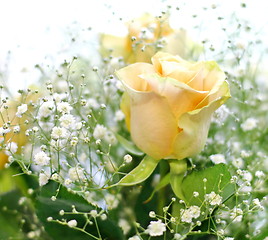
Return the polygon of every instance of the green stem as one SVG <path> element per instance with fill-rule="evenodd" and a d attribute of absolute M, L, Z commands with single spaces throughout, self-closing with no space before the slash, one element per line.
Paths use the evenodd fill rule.
<path fill-rule="evenodd" d="M 159 215 L 162 215 L 163 213 L 163 207 L 165 206 L 167 198 L 166 195 L 166 188 L 161 188 L 158 192 L 158 196 L 157 211 Z M 166 162 L 167 161 L 162 161 L 159 163 L 160 171 L 159 169 L 160 177 L 160 181 L 165 177 L 168 172 L 168 166 Z"/>
<path fill-rule="evenodd" d="M 170 161 L 169 159 L 170 169 L 170 183 L 173 190 L 173 191 L 177 197 L 183 200 L 185 200 L 184 195 L 182 191 L 181 185 L 184 177 L 187 170 L 187 160 L 185 159 L 180 160 L 172 159 Z"/>

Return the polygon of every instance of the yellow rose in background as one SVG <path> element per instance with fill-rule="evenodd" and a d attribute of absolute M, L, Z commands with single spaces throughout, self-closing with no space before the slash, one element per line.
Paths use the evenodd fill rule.
<path fill-rule="evenodd" d="M 225 79 L 225 74 L 214 61 L 189 62 L 184 60 L 178 56 L 174 56 L 163 52 L 159 52 L 152 57 L 152 64 L 146 63 L 135 63 L 119 70 L 115 73 L 123 83 L 126 89 L 122 99 L 121 107 L 126 117 L 126 123 L 135 144 L 143 151 L 150 156 L 156 159 L 182 159 L 199 153 L 203 148 L 207 138 L 211 117 L 214 111 L 230 97 L 229 86 Z"/>
<path fill-rule="evenodd" d="M 178 30 L 172 29 L 169 24 L 168 17 L 157 18 L 149 14 L 145 14 L 138 18 L 127 23 L 128 34 L 123 37 L 115 36 L 106 34 L 102 34 L 100 39 L 101 51 L 102 55 L 107 56 L 111 55 L 114 57 L 122 57 L 126 63 L 142 62 L 146 62 L 150 63 L 152 57 L 158 50 L 160 48 L 164 51 L 168 52 L 172 54 L 176 54 L 186 58 L 188 54 L 193 54 L 194 49 L 200 52 L 200 46 L 192 42 L 187 35 L 186 31 L 182 29 Z"/>
<path fill-rule="evenodd" d="M 8 109 L 4 109 L 2 105 L 1 111 L 0 126 L 0 127 L 4 127 L 2 126 L 9 121 L 10 121 L 10 131 L 2 136 L 0 136 L 0 141 L 1 147 L 3 143 L 4 144 L 8 145 L 12 142 L 18 145 L 18 149 L 16 153 L 20 153 L 21 147 L 25 145 L 28 141 L 28 139 L 25 134 L 25 132 L 29 127 L 29 125 L 27 125 L 23 122 L 28 119 L 27 114 L 32 111 L 32 107 L 27 103 L 33 102 L 37 100 L 40 95 L 36 93 L 31 93 L 27 96 L 26 103 L 27 104 L 28 104 L 28 108 L 27 112 L 20 117 L 16 116 L 17 111 L 17 107 L 22 104 L 18 101 L 10 101 L 6 104 L 10 107 Z M 0 169 L 2 169 L 7 161 L 9 156 L 6 154 L 6 150 L 2 149 L 1 151 L 0 149 Z M 14 126 L 19 126 L 19 131 L 18 133 L 14 132 Z"/>

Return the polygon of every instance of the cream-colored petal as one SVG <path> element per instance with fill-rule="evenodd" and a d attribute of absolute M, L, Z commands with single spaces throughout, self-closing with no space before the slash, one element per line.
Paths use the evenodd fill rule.
<path fill-rule="evenodd" d="M 157 92 L 160 95 L 166 97 L 173 112 L 177 120 L 183 113 L 188 112 L 194 110 L 199 103 L 207 96 L 208 92 L 206 91 L 197 91 L 191 88 L 187 85 L 181 82 L 177 82 L 177 81 L 171 78 L 166 77 L 166 78 L 161 77 L 157 74 L 146 74 L 139 76 L 147 81 L 150 85 L 153 91 Z"/>
<path fill-rule="evenodd" d="M 179 120 L 179 126 L 182 130 L 177 136 L 174 142 L 174 146 L 173 147 L 174 151 L 169 158 L 181 159 L 195 155 L 199 153 L 203 148 L 205 144 L 210 124 L 210 120 L 213 113 L 217 108 L 221 105 L 230 97 L 228 85 L 224 84 L 221 90 L 222 96 L 216 99 L 206 106 L 201 109 L 194 110 L 194 111 L 183 114 Z"/>
<path fill-rule="evenodd" d="M 132 92 L 131 99 L 130 115 L 131 135 L 134 142 L 140 149 L 150 156 L 156 159 L 160 159 L 165 157 L 171 154 L 172 150 L 172 144 L 179 130 L 177 126 L 177 122 L 174 116 L 166 98 L 163 97 L 153 92 L 148 92 L 144 93 L 138 92 Z"/>
<path fill-rule="evenodd" d="M 196 109 L 200 109 L 208 105 L 216 99 L 217 99 L 222 96 L 225 96 L 229 98 L 231 96 L 230 93 L 229 85 L 227 81 L 220 82 L 220 81 L 216 83 L 216 84 L 206 97 L 196 106 Z M 228 89 L 228 93 L 227 91 Z"/>
<path fill-rule="evenodd" d="M 123 83 L 127 87 L 137 91 L 150 91 L 150 87 L 147 82 L 143 79 L 138 76 L 145 73 L 154 73 L 154 69 L 152 65 L 147 63 L 135 63 L 116 71 L 116 73 L 115 73 L 117 76 Z"/>
<path fill-rule="evenodd" d="M 128 93 L 125 92 L 122 97 L 120 107 L 125 116 L 125 121 L 127 129 L 130 131 L 130 98 L 128 94 Z"/>
<path fill-rule="evenodd" d="M 107 56 L 111 55 L 115 57 L 120 57 L 127 58 L 129 55 L 131 51 L 131 48 L 127 45 L 129 45 L 127 41 L 126 37 L 113 36 L 113 35 L 106 34 L 102 34 L 101 36 L 100 34 L 100 52 L 103 56 Z"/>

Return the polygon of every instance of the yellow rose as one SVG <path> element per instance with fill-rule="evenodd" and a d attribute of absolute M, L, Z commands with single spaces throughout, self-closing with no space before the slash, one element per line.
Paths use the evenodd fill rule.
<path fill-rule="evenodd" d="M 184 60 L 178 56 L 173 56 L 163 52 L 159 52 L 152 57 L 152 64 L 144 63 L 135 63 L 119 70 L 115 73 L 123 83 L 126 89 L 122 99 L 121 107 L 126 117 L 126 124 L 131 134 L 134 143 L 143 151 L 150 156 L 156 159 L 182 159 L 199 153 L 203 148 L 207 138 L 211 117 L 214 111 L 230 97 L 229 87 L 225 79 L 225 74 L 214 61 L 189 62 Z"/>
<path fill-rule="evenodd" d="M 0 109 L 1 113 L 0 123 L 0 127 L 2 127 L 4 123 L 6 123 L 11 120 L 10 125 L 10 126 L 14 126 L 19 125 L 20 129 L 19 133 L 14 133 L 12 130 L 3 136 L 0 137 L 1 139 L 2 144 L 0 145 L 1 147 L 3 143 L 6 144 L 12 142 L 16 143 L 18 146 L 18 151 L 15 153 L 20 153 L 21 147 L 25 145 L 28 141 L 28 139 L 25 134 L 25 131 L 30 127 L 23 122 L 29 118 L 27 116 L 28 112 L 33 112 L 33 108 L 28 104 L 28 108 L 27 113 L 23 114 L 21 118 L 16 117 L 17 107 L 21 104 L 16 101 L 12 100 L 14 101 L 10 101 L 6 104 L 10 107 L 6 110 L 2 108 Z M 7 161 L 8 161 L 8 155 L 6 154 L 4 149 L 0 151 L 0 169 L 2 169 Z M 36 93 L 32 93 L 27 96 L 26 103 L 35 102 L 40 95 Z M 37 89 L 36 87 L 32 86 L 30 87 L 33 89 Z"/>
<path fill-rule="evenodd" d="M 123 57 L 124 61 L 128 63 L 142 62 L 146 62 L 150 63 L 152 57 L 157 51 L 157 46 L 162 46 L 162 50 L 185 57 L 191 53 L 192 56 L 194 51 L 201 48 L 191 41 L 187 35 L 185 30 L 181 29 L 177 30 L 172 29 L 169 24 L 168 17 L 157 18 L 149 14 L 144 14 L 139 18 L 135 19 L 127 23 L 128 34 L 123 37 L 115 36 L 106 34 L 102 34 L 100 39 L 101 49 L 100 51 L 104 56 L 111 55 L 115 57 Z M 113 52 L 109 53 L 110 48 Z M 132 40 L 134 36 L 135 40 Z"/>

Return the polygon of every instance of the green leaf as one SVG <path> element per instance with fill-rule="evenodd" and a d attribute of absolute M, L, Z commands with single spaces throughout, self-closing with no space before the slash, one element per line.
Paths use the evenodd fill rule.
<path fill-rule="evenodd" d="M 135 185 L 144 181 L 152 174 L 155 169 L 157 165 L 160 160 L 156 160 L 152 158 L 149 156 L 145 156 L 144 158 L 136 168 L 135 168 L 125 176 L 117 183 L 109 187 L 118 186 L 130 186 Z"/>
<path fill-rule="evenodd" d="M 204 200 L 205 194 L 209 194 L 213 191 L 218 194 L 223 198 L 223 202 L 227 200 L 231 196 L 235 193 L 235 186 L 230 183 L 231 176 L 225 164 L 217 164 L 215 166 L 198 171 L 194 171 L 185 177 L 182 182 L 182 189 L 187 205 L 195 205 L 200 206 Z M 193 192 L 199 192 L 199 197 L 193 197 Z M 203 180 L 206 179 L 206 182 Z"/>
<path fill-rule="evenodd" d="M 37 198 L 36 204 L 37 214 L 39 218 L 43 223 L 46 231 L 53 239 L 62 239 L 66 240 L 81 239 L 97 239 L 92 236 L 96 236 L 98 239 L 98 232 L 95 223 L 87 226 L 84 230 L 92 235 L 90 236 L 82 232 L 61 224 L 54 222 L 48 222 L 46 218 L 51 217 L 55 220 L 57 219 L 60 220 L 64 218 L 68 221 L 74 218 L 78 223 L 77 227 L 83 228 L 86 220 L 83 214 L 80 215 L 76 214 L 64 214 L 64 216 L 59 215 L 59 211 L 63 210 L 66 212 L 72 212 L 73 204 L 78 212 L 83 212 L 88 213 L 93 209 L 98 211 L 102 210 L 94 206 L 89 203 L 81 196 L 72 192 L 68 191 L 65 187 L 61 186 L 58 192 L 59 184 L 55 182 L 51 181 L 42 188 L 40 194 Z M 102 239 L 119 240 L 124 239 L 122 231 L 111 219 L 101 220 L 97 217 L 97 222 L 100 233 Z M 57 194 L 57 199 L 54 201 L 51 200 L 51 196 Z M 95 221 L 92 219 L 93 223 Z"/>
<path fill-rule="evenodd" d="M 139 150 L 134 144 L 123 137 L 121 135 L 117 134 L 116 135 L 117 139 L 128 152 L 134 155 L 141 156 L 145 154 Z"/>
<path fill-rule="evenodd" d="M 14 190 L 1 195 L 0 196 L 0 207 L 1 205 L 0 212 L 0 239 L 26 239 L 26 238 L 21 228 L 21 224 L 22 214 L 20 214 L 22 211 L 22 206 L 18 206 L 18 202 L 21 196 L 21 194 L 18 190 Z"/>

